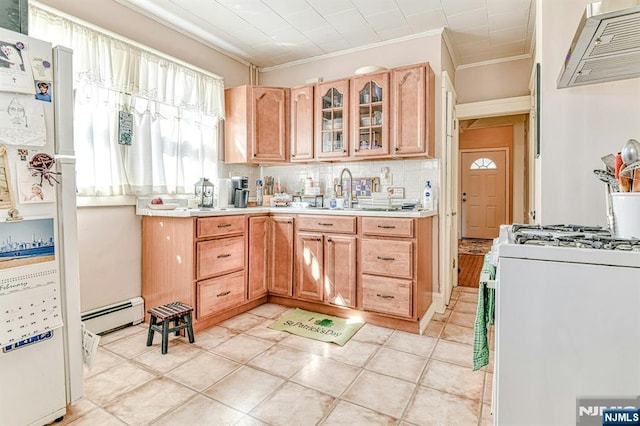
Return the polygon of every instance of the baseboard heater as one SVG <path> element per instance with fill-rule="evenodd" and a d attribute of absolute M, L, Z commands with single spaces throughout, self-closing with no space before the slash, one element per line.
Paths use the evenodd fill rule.
<path fill-rule="evenodd" d="M 131 299 L 82 313 L 81 318 L 88 330 L 96 334 L 101 334 L 131 325 L 136 325 L 144 321 L 144 300 L 140 297 L 136 297 Z"/>

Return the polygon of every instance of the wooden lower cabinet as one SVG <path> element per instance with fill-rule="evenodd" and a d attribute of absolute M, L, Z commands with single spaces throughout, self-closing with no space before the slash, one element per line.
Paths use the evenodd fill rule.
<path fill-rule="evenodd" d="M 418 322 L 432 302 L 432 218 L 413 219 L 409 218 L 385 218 L 361 217 L 360 268 L 359 299 L 363 310 L 389 315 L 409 318 Z"/>
<path fill-rule="evenodd" d="M 324 300 L 335 305 L 356 308 L 357 265 L 357 237 L 354 235 L 325 235 L 324 248 Z"/>
<path fill-rule="evenodd" d="M 299 298 L 316 301 L 323 301 L 323 285 L 324 281 L 323 254 L 323 234 L 298 232 L 296 236 L 296 246 L 294 296 Z"/>
<path fill-rule="evenodd" d="M 268 290 L 270 294 L 274 294 L 291 297 L 293 294 L 293 261 L 294 239 L 294 218 L 291 216 L 273 216 L 269 218 L 269 269 Z"/>
<path fill-rule="evenodd" d="M 247 224 L 248 220 L 246 215 L 225 216 L 193 218 L 189 217 L 182 218 L 147 216 L 142 217 L 142 296 L 145 301 L 145 310 L 178 300 L 195 308 L 194 329 L 198 331 L 253 307 L 265 302 L 267 297 L 264 291 L 260 297 L 258 291 L 253 292 L 252 299 L 249 299 L 247 281 Z"/>
<path fill-rule="evenodd" d="M 197 279 L 210 276 L 219 276 L 240 269 L 244 269 L 245 261 L 245 235 L 237 235 L 237 236 L 197 242 L 196 245 L 196 263 Z"/>
<path fill-rule="evenodd" d="M 267 295 L 268 271 L 268 248 L 269 226 L 269 216 L 257 216 L 255 217 L 249 217 L 248 230 L 248 264 L 247 273 L 248 277 L 247 288 L 247 296 L 250 300 L 262 297 Z"/>
<path fill-rule="evenodd" d="M 360 265 L 362 274 L 373 274 L 403 278 L 409 279 L 413 278 L 413 241 L 402 241 L 383 239 L 362 238 L 361 243 L 361 260 Z"/>
<path fill-rule="evenodd" d="M 222 276 L 197 282 L 197 317 L 200 318 L 208 315 L 215 314 L 242 304 L 246 300 L 245 289 L 245 275 L 243 270 Z"/>
<path fill-rule="evenodd" d="M 306 215 L 281 215 L 250 214 L 196 218 L 183 218 L 146 216 L 142 217 L 142 293 L 146 309 L 175 301 L 186 303 L 195 308 L 194 330 L 199 331 L 268 301 L 338 316 L 360 316 L 368 323 L 414 332 L 420 332 L 420 321 L 432 302 L 432 218 L 406 218 Z"/>
<path fill-rule="evenodd" d="M 362 282 L 363 298 L 362 306 L 365 310 L 407 317 L 412 317 L 412 291 L 413 283 L 409 280 L 402 280 L 393 278 L 369 275 L 362 275 Z"/>
<path fill-rule="evenodd" d="M 304 216 L 299 218 L 297 226 L 299 230 L 296 234 L 296 247 L 294 296 L 303 299 L 334 304 L 340 306 L 356 308 L 357 261 L 357 250 L 356 221 L 355 217 Z M 326 229 L 334 232 L 318 232 Z M 317 232 L 307 232 L 306 230 L 315 230 Z"/>
<path fill-rule="evenodd" d="M 356 298 L 355 300 L 357 279 L 356 270 L 356 253 L 357 240 L 356 236 L 348 236 L 333 234 L 323 234 L 299 232 L 296 239 L 295 284 L 294 296 L 304 299 L 327 302 L 339 306 L 356 307 Z"/>

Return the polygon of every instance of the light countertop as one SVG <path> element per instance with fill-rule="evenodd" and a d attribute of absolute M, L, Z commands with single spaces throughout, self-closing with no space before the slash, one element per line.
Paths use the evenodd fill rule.
<path fill-rule="evenodd" d="M 351 209 L 302 208 L 286 207 L 260 207 L 238 208 L 216 209 L 189 209 L 185 207 L 178 207 L 172 210 L 156 210 L 143 206 L 138 205 L 135 214 L 145 216 L 178 217 L 200 217 L 234 215 L 253 214 L 270 213 L 293 214 L 331 215 L 344 216 L 361 216 L 384 217 L 413 218 L 420 218 L 429 217 L 437 215 L 437 210 L 392 210 L 386 211 L 361 209 L 357 208 Z"/>

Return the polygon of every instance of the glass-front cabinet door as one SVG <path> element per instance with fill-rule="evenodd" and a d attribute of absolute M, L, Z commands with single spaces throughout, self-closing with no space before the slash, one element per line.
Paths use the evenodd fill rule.
<path fill-rule="evenodd" d="M 316 152 L 318 158 L 330 158 L 345 157 L 349 155 L 348 133 L 349 113 L 348 107 L 349 103 L 349 80 L 341 80 L 332 82 L 318 84 L 316 88 Z"/>
<path fill-rule="evenodd" d="M 375 156 L 388 155 L 390 151 L 389 142 L 389 72 L 353 78 L 352 85 L 352 130 L 353 156 Z"/>

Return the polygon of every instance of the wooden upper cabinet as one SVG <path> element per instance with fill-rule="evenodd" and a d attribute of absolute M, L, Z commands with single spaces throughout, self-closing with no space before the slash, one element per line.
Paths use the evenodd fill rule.
<path fill-rule="evenodd" d="M 290 134 L 291 145 L 290 152 L 291 162 L 306 161 L 314 160 L 314 85 L 308 85 L 303 87 L 292 88 L 290 94 L 291 103 L 290 108 L 290 121 L 291 125 Z"/>
<path fill-rule="evenodd" d="M 349 120 L 349 80 L 345 79 L 331 82 L 317 84 L 315 96 L 315 144 L 316 158 L 321 159 L 332 159 L 345 157 L 349 156 L 348 130 Z"/>
<path fill-rule="evenodd" d="M 289 90 L 285 88 L 254 86 L 241 86 L 225 90 L 225 163 L 243 163 L 254 164 L 287 162 L 288 158 L 288 150 Z"/>
<path fill-rule="evenodd" d="M 434 155 L 434 139 L 435 101 L 434 97 L 435 79 L 433 71 L 428 63 L 392 69 L 391 73 L 392 95 L 394 104 L 392 122 L 392 155 L 401 157 L 414 156 Z"/>
<path fill-rule="evenodd" d="M 368 157 L 387 156 L 390 152 L 389 126 L 390 112 L 390 92 L 389 87 L 390 73 L 386 71 L 381 73 L 354 77 L 351 83 L 351 92 L 352 108 L 351 113 L 352 155 L 356 157 Z"/>

